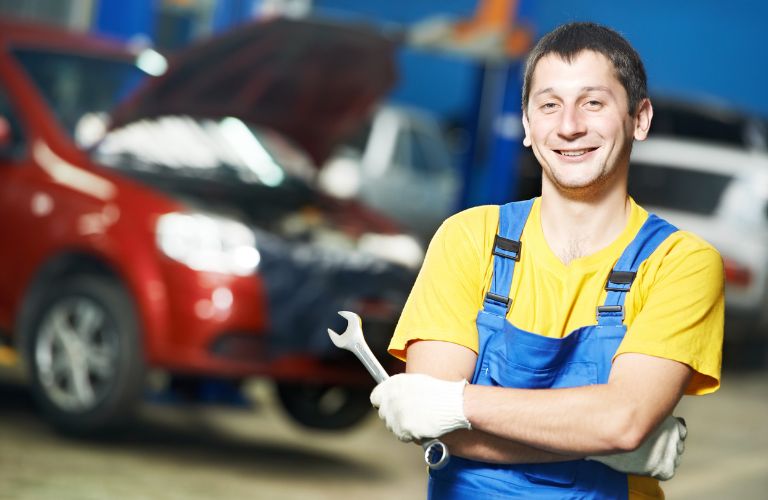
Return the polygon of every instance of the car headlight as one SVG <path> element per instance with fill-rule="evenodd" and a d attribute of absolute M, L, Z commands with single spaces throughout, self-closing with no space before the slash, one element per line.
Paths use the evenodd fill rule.
<path fill-rule="evenodd" d="M 158 220 L 156 228 L 156 239 L 159 249 L 167 256 L 195 270 L 246 276 L 252 274 L 258 267 L 261 257 L 256 247 L 256 239 L 253 231 L 240 222 L 222 217 L 193 213 L 174 213 L 163 214 Z"/>
<path fill-rule="evenodd" d="M 414 237 L 404 234 L 388 235 L 384 234 L 366 233 L 361 236 L 358 242 L 358 250 L 375 256 L 383 260 L 405 266 L 412 269 L 418 268 L 422 263 L 424 256 L 424 251 L 422 246 Z"/>

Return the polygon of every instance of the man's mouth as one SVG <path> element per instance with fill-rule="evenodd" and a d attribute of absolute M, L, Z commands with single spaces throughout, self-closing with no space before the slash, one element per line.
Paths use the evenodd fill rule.
<path fill-rule="evenodd" d="M 553 150 L 557 153 L 563 156 L 570 157 L 579 157 L 598 149 L 595 147 L 592 148 L 577 149 L 567 150 Z"/>

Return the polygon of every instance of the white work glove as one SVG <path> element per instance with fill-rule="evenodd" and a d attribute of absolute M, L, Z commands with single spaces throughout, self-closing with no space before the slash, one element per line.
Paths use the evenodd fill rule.
<path fill-rule="evenodd" d="M 470 424 L 465 416 L 463 408 L 463 394 L 466 380 L 452 382 L 441 380 L 424 374 L 397 374 L 377 385 L 371 393 L 370 400 L 373 406 L 379 408 L 379 416 L 385 423 L 387 428 L 404 442 L 426 438 L 435 438 L 454 430 L 471 428 Z"/>
<path fill-rule="evenodd" d="M 647 438 L 639 448 L 631 452 L 600 456 L 591 456 L 586 459 L 600 462 L 619 472 L 652 477 L 661 480 L 668 480 L 673 477 L 681 459 L 684 449 L 684 442 L 687 435 L 687 428 L 683 420 L 669 415 Z"/>

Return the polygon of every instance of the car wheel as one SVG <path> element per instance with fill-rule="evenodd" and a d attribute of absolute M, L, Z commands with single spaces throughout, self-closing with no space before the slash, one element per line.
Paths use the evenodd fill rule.
<path fill-rule="evenodd" d="M 361 421 L 372 408 L 369 398 L 370 389 L 335 385 L 323 385 L 303 383 L 276 383 L 277 397 L 286 411 L 298 423 L 308 428 L 320 430 L 338 430 L 350 427 Z"/>
<path fill-rule="evenodd" d="M 22 330 L 25 341 L 25 356 L 35 397 L 47 418 L 61 431 L 78 434 L 95 434 L 114 429 L 130 417 L 141 396 L 144 384 L 144 365 L 140 344 L 138 323 L 132 301 L 126 291 L 116 280 L 99 276 L 77 276 L 52 285 L 32 299 L 29 318 Z"/>

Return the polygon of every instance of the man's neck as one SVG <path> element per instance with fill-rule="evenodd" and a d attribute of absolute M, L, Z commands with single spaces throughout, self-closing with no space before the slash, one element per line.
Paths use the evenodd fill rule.
<path fill-rule="evenodd" d="M 608 246 L 619 236 L 626 226 L 631 207 L 626 190 L 615 190 L 605 193 L 601 197 L 575 198 L 564 197 L 551 186 L 544 185 L 542 190 L 541 213 L 541 225 L 546 242 L 554 254 L 566 265 L 575 259 L 590 255 Z"/>

